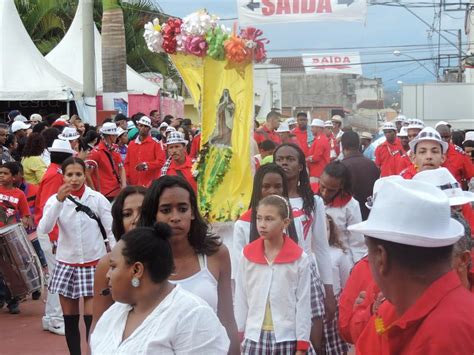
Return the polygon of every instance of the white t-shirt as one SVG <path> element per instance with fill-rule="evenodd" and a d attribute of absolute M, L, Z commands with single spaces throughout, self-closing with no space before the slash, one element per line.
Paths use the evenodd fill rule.
<path fill-rule="evenodd" d="M 227 354 L 230 343 L 225 329 L 220 323 L 216 315 L 205 301 L 176 285 L 170 293 L 126 340 L 122 341 L 123 334 L 128 316 L 132 306 L 116 302 L 100 318 L 91 337 L 90 343 L 92 355 L 119 354 L 151 354 Z"/>
<path fill-rule="evenodd" d="M 341 249 L 336 247 L 330 246 L 330 252 L 332 264 L 333 274 L 333 289 L 335 295 L 339 295 L 344 287 L 350 274 L 351 269 L 353 265 L 348 254 L 344 253 Z"/>

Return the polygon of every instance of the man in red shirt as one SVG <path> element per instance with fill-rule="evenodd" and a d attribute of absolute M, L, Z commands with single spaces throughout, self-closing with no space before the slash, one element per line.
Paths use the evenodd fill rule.
<path fill-rule="evenodd" d="M 314 140 L 312 132 L 308 128 L 308 118 L 306 112 L 299 112 L 296 118 L 297 122 L 297 126 L 292 132 L 295 136 L 299 146 L 303 151 L 306 157 L 309 157 L 310 148 Z"/>
<path fill-rule="evenodd" d="M 385 122 L 383 128 L 383 132 L 385 136 L 386 141 L 377 147 L 375 153 L 375 162 L 381 171 L 381 177 L 399 174 L 399 162 L 403 149 L 400 142 L 396 136 L 397 132 L 395 124 L 391 122 Z"/>
<path fill-rule="evenodd" d="M 450 145 L 446 154 L 446 159 L 442 166 L 445 167 L 452 173 L 458 182 L 464 186 L 468 185 L 467 184 L 474 175 L 474 167 L 469 156 L 467 156 L 461 148 L 454 145 L 451 141 L 451 129 L 446 125 L 442 124 L 437 126 L 436 130 L 438 131 L 442 139 Z"/>
<path fill-rule="evenodd" d="M 373 278 L 386 299 L 375 312 L 357 341 L 356 348 L 357 354 L 419 354 L 474 354 L 474 312 L 466 311 L 474 309 L 474 298 L 462 284 L 452 265 L 453 246 L 465 232 L 462 224 L 452 219 L 449 200 L 441 189 L 423 182 L 402 179 L 395 181 L 387 181 L 377 194 L 371 212 L 367 221 L 347 227 L 351 230 L 365 235 L 368 248 L 368 259 Z M 392 211 L 398 211 L 395 217 Z"/>
<path fill-rule="evenodd" d="M 326 166 L 330 161 L 330 148 L 329 141 L 324 132 L 324 122 L 320 119 L 313 119 L 311 125 L 311 129 L 312 133 L 315 138 L 310 150 L 309 155 L 306 159 L 308 163 L 310 175 L 310 181 L 313 183 L 319 182 L 319 179 L 323 171 Z"/>
<path fill-rule="evenodd" d="M 93 189 L 101 193 L 111 201 L 116 197 L 122 188 L 126 187 L 126 176 L 121 157 L 115 147 L 115 143 L 117 136 L 117 127 L 115 123 L 109 122 L 103 124 L 99 131 L 102 138 L 100 142 L 89 154 L 86 161 L 88 169 L 86 170 L 88 184 Z"/>
<path fill-rule="evenodd" d="M 430 127 L 426 127 L 420 132 L 416 138 L 409 143 L 410 150 L 413 157 L 413 164 L 404 169 L 400 174 L 404 179 L 412 179 L 414 175 L 421 171 L 437 169 L 442 165 L 446 158 L 446 152 L 448 148 L 448 144 L 442 140 L 440 136 L 436 130 Z"/>
<path fill-rule="evenodd" d="M 158 178 L 160 174 L 160 170 L 165 162 L 165 154 L 158 141 L 151 137 L 150 133 L 151 127 L 151 121 L 147 116 L 142 116 L 137 123 L 138 123 L 139 134 L 137 138 L 129 143 L 127 155 L 124 164 L 128 183 L 131 185 L 135 185 L 147 187 L 153 179 Z"/>
<path fill-rule="evenodd" d="M 189 142 L 184 139 L 184 135 L 180 132 L 172 132 L 168 135 L 166 144 L 168 156 L 168 159 L 161 171 L 161 176 L 170 175 L 181 176 L 191 185 L 195 192 L 197 192 L 197 184 L 192 173 L 192 169 L 193 163 L 191 157 L 186 154 L 186 146 Z"/>
<path fill-rule="evenodd" d="M 254 135 L 255 140 L 258 145 L 264 141 L 269 140 L 273 141 L 277 145 L 281 143 L 280 137 L 276 132 L 280 124 L 281 114 L 275 111 L 271 111 L 267 114 L 266 121 L 262 126 L 255 130 Z"/>

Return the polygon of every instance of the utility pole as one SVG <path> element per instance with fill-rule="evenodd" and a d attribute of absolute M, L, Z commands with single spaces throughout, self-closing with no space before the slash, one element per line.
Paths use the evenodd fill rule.
<path fill-rule="evenodd" d="M 83 45 L 83 84 L 85 111 L 86 116 L 83 120 L 92 125 L 96 126 L 96 94 L 95 71 L 96 66 L 95 59 L 94 31 L 93 10 L 93 0 L 79 0 L 78 7 L 82 6 L 82 15 L 83 39 L 82 37 Z"/>
<path fill-rule="evenodd" d="M 458 29 L 458 61 L 459 59 L 458 68 L 458 82 L 463 82 L 463 77 L 462 58 L 462 36 L 461 29 Z"/>

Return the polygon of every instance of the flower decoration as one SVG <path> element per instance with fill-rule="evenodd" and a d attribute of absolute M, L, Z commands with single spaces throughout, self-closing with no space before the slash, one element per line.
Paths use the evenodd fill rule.
<path fill-rule="evenodd" d="M 150 51 L 158 53 L 165 52 L 169 54 L 174 54 L 178 52 L 199 57 L 208 56 L 216 60 L 228 60 L 231 67 L 240 67 L 252 61 L 261 62 L 266 59 L 265 45 L 270 41 L 262 37 L 262 31 L 252 27 L 242 29 L 239 36 L 235 28 L 232 34 L 223 26 L 217 25 L 218 17 L 210 14 L 204 9 L 186 16 L 183 20 L 175 18 L 170 18 L 161 26 L 157 18 L 145 25 L 144 37 Z"/>

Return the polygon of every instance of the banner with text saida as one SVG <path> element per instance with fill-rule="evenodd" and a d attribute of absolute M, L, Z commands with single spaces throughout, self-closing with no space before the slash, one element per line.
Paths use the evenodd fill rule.
<path fill-rule="evenodd" d="M 183 79 L 193 98 L 198 104 L 198 109 L 201 115 L 202 129 L 200 158 L 197 164 L 198 176 L 198 196 L 200 209 L 203 215 L 211 222 L 235 221 L 248 207 L 252 188 L 252 180 L 250 142 L 253 120 L 254 109 L 253 104 L 253 63 L 240 67 L 231 67 L 227 61 L 216 61 L 209 57 L 201 58 L 177 54 L 172 56 L 173 61 Z"/>

